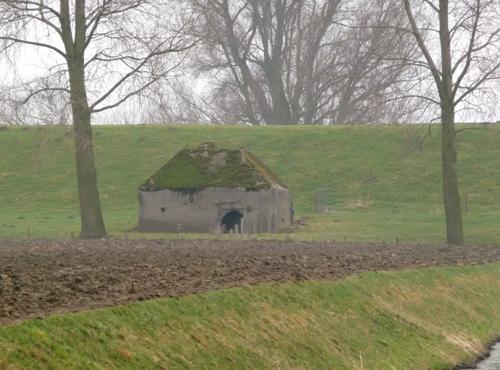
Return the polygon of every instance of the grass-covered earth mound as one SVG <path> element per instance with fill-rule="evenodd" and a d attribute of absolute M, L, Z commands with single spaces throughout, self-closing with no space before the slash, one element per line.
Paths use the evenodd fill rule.
<path fill-rule="evenodd" d="M 304 219 L 304 226 L 287 233 L 259 235 L 259 238 L 290 238 L 298 240 L 328 240 L 410 242 L 441 244 L 445 234 L 441 176 L 440 125 L 368 126 L 265 126 L 261 127 L 225 126 L 112 125 L 94 127 L 94 146 L 101 202 L 108 233 L 113 236 L 145 237 L 143 233 L 137 234 L 130 232 L 137 224 L 137 188 L 183 148 L 197 148 L 201 142 L 214 141 L 221 148 L 247 148 L 257 155 L 284 181 L 293 199 L 296 219 Z M 70 238 L 81 230 L 74 159 L 74 142 L 71 127 L 9 127 L 0 133 L 0 239 L 23 238 Z M 463 126 L 458 136 L 458 169 L 463 202 L 465 235 L 467 244 L 500 244 L 500 170 L 500 126 Z M 213 234 L 184 234 L 184 238 L 215 238 Z M 177 238 L 177 234 L 148 234 L 148 238 Z M 221 233 L 217 238 L 231 237 Z M 177 183 L 183 186 L 180 174 Z"/>
<path fill-rule="evenodd" d="M 267 166 L 251 153 L 241 149 L 226 149 L 218 148 L 212 143 L 204 143 L 195 149 L 186 148 L 180 151 L 176 155 L 140 186 L 140 190 L 151 191 L 167 189 L 176 190 L 196 189 L 198 190 L 210 187 L 225 187 L 230 188 L 243 187 L 249 190 L 269 189 L 274 184 L 283 185 L 280 181 Z"/>

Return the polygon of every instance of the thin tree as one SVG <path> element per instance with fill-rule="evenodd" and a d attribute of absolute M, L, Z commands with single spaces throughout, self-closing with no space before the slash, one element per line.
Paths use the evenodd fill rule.
<path fill-rule="evenodd" d="M 441 111 L 442 141 L 442 178 L 444 205 L 446 217 L 447 244 L 458 245 L 464 244 L 464 236 L 457 166 L 457 146 L 455 120 L 457 110 L 468 106 L 477 106 L 475 94 L 484 92 L 489 82 L 498 77 L 500 66 L 500 20 L 497 0 L 402 0 L 411 31 L 423 56 L 416 64 L 428 71 L 438 94 L 423 97 L 427 100 L 439 106 Z"/>
<path fill-rule="evenodd" d="M 25 101 L 40 94 L 58 92 L 69 95 L 72 111 L 77 179 L 81 220 L 81 238 L 99 238 L 105 236 L 106 232 L 102 214 L 98 188 L 92 136 L 91 115 L 116 107 L 150 87 L 178 64 L 178 58 L 175 63 L 165 61 L 165 55 L 175 53 L 183 53 L 192 46 L 192 41 L 182 36 L 187 23 L 191 20 L 179 1 L 116 0 L 43 0 L 39 1 L 3 0 L 0 4 L 0 32 L 1 50 L 6 51 L 23 47 L 31 47 L 33 55 L 50 55 L 54 62 L 43 79 L 44 84 L 29 93 Z"/>

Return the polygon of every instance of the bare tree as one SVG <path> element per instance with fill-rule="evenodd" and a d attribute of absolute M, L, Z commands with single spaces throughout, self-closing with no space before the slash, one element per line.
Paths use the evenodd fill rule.
<path fill-rule="evenodd" d="M 457 166 L 455 115 L 457 110 L 478 105 L 474 100 L 474 94 L 486 92 L 489 83 L 498 76 L 500 69 L 500 18 L 497 0 L 402 0 L 411 31 L 421 51 L 422 58 L 413 62 L 424 69 L 434 82 L 436 94 L 422 97 L 428 101 L 439 106 L 441 111 L 442 135 L 442 172 L 443 192 L 446 220 L 447 242 L 454 245 L 464 244 L 464 238 Z"/>
<path fill-rule="evenodd" d="M 197 86 L 193 87 L 193 82 L 197 79 L 193 76 L 185 75 L 181 78 L 175 79 L 170 79 L 140 98 L 142 102 L 142 122 L 165 124 L 221 124 L 216 113 L 217 109 L 210 102 L 205 100 L 203 96 L 197 93 Z M 184 73 L 188 72 L 184 69 Z"/>
<path fill-rule="evenodd" d="M 52 125 L 66 125 L 70 123 L 71 111 L 71 105 L 67 96 L 67 93 L 63 91 L 51 90 L 50 87 L 55 82 L 54 75 L 48 80 L 38 78 L 30 81 L 18 81 L 17 79 L 0 88 L 0 121 L 10 124 L 25 125 L 35 124 Z M 32 93 L 41 89 L 43 87 L 47 90 L 41 93 L 31 96 Z"/>
<path fill-rule="evenodd" d="M 332 46 L 327 55 L 329 64 L 325 64 L 324 72 L 312 76 L 320 88 L 317 99 L 320 103 L 317 120 L 321 123 L 359 123 L 402 122 L 414 109 L 414 101 L 404 101 L 396 99 L 404 89 L 411 69 L 407 59 L 414 55 L 416 49 L 408 45 L 409 36 L 394 31 L 401 23 L 401 9 L 390 2 L 378 0 L 344 3 L 339 15 L 332 20 L 335 27 L 331 36 Z M 325 90 L 327 94 L 320 94 Z"/>
<path fill-rule="evenodd" d="M 179 63 L 179 58 L 173 63 L 164 57 L 170 54 L 183 53 L 192 46 L 192 41 L 181 36 L 187 23 L 191 20 L 179 1 L 113 0 L 52 0 L 42 1 L 20 0 L 1 0 L 0 5 L 0 40 L 2 44 L 0 50 L 7 51 L 22 47 L 31 47 L 35 56 L 50 53 L 54 62 L 42 79 L 45 83 L 30 92 L 24 101 L 45 93 L 61 92 L 68 95 L 72 110 L 77 178 L 81 219 L 81 238 L 97 238 L 106 235 L 99 197 L 92 139 L 91 115 L 116 107 L 154 84 Z"/>
<path fill-rule="evenodd" d="M 400 119 L 407 110 L 395 109 L 396 103 L 385 104 L 396 96 L 408 68 L 406 61 L 414 52 L 414 48 L 408 47 L 408 35 L 394 32 L 401 20 L 401 8 L 381 0 L 370 2 L 344 2 L 340 0 L 236 0 L 193 0 L 202 16 L 198 32 L 209 34 L 204 40 L 204 52 L 199 53 L 198 67 L 200 71 L 208 74 L 213 82 L 212 96 L 216 105 L 229 119 L 252 123 L 280 124 L 289 123 L 319 124 L 376 122 L 398 114 Z M 398 102 L 398 108 L 407 103 Z M 394 28 L 382 27 L 393 24 Z"/>

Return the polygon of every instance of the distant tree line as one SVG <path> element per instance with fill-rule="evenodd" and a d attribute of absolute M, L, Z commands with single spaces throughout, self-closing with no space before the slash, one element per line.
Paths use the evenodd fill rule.
<path fill-rule="evenodd" d="M 220 122 L 242 122 L 254 124 L 314 124 L 398 122 L 411 113 L 412 108 L 408 100 L 395 100 L 395 96 L 400 96 L 410 70 L 407 60 L 416 55 L 416 49 L 408 34 L 397 32 L 396 28 L 405 26 L 401 7 L 387 1 L 353 2 L 338 0 L 325 1 L 321 0 L 192 0 L 195 7 L 202 17 L 196 28 L 197 32 L 205 35 L 193 64 L 197 70 L 211 76 L 211 100 L 214 114 Z"/>

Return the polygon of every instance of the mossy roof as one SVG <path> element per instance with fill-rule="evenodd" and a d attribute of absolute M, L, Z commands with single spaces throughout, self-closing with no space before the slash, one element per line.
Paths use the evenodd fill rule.
<path fill-rule="evenodd" d="M 230 188 L 243 187 L 250 190 L 267 189 L 274 185 L 285 187 L 275 174 L 250 151 L 239 149 L 221 149 L 214 146 L 201 144 L 197 149 L 184 149 L 179 152 L 139 187 L 140 190 L 151 191 L 166 189 L 177 190 L 184 190 L 203 189 L 211 187 L 225 187 Z"/>

